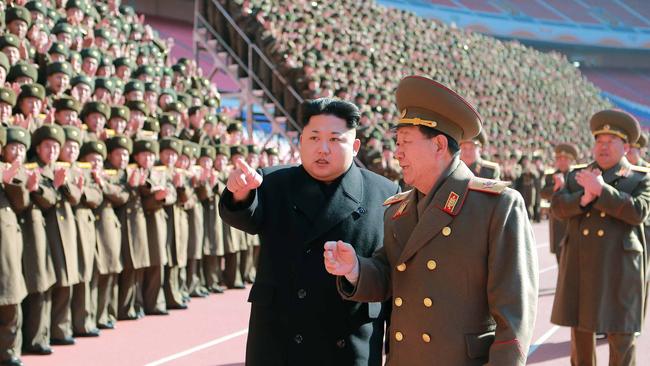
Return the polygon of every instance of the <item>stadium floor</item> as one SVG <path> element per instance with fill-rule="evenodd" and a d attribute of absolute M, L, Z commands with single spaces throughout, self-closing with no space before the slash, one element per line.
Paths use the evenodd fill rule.
<path fill-rule="evenodd" d="M 192 299 L 189 310 L 171 312 L 169 316 L 154 316 L 135 321 L 118 322 L 116 330 L 104 330 L 99 338 L 77 338 L 77 345 L 54 347 L 54 354 L 50 356 L 23 356 L 23 362 L 28 366 L 63 365 L 88 365 L 155 366 L 159 365 L 180 366 L 243 366 L 248 316 L 250 307 L 246 300 L 249 289 L 243 290 L 231 290 L 221 295 L 213 295 L 204 299 Z M 550 321 L 557 269 L 554 256 L 548 252 L 548 236 L 547 221 L 534 225 L 539 256 L 540 278 L 540 291 L 538 315 L 528 365 L 569 365 L 569 346 L 570 332 L 568 328 L 554 326 Z M 646 322 L 643 334 L 638 338 L 637 351 L 637 365 L 650 365 L 650 325 Z M 607 364 L 608 350 L 607 341 L 599 341 L 597 349 L 599 364 Z"/>

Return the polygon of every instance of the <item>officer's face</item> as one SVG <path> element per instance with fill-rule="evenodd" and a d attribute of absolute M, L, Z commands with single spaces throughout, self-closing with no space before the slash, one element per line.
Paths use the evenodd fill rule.
<path fill-rule="evenodd" d="M 45 139 L 37 146 L 36 151 L 39 158 L 43 163 L 48 164 L 54 162 L 58 159 L 60 152 L 60 145 L 57 141 L 50 139 Z"/>
<path fill-rule="evenodd" d="M 2 67 L 0 67 L 0 85 L 4 85 L 5 81 L 6 81 L 6 77 L 7 73 L 5 69 Z"/>
<path fill-rule="evenodd" d="M 21 100 L 20 104 L 20 108 L 22 113 L 28 116 L 36 116 L 40 113 L 42 105 L 42 101 L 40 99 L 33 97 L 26 97 Z"/>
<path fill-rule="evenodd" d="M 332 115 L 322 115 L 312 116 L 300 135 L 300 155 L 304 169 L 314 178 L 324 182 L 331 182 L 346 172 L 350 167 L 354 158 L 357 154 L 360 147 L 360 140 L 356 138 L 356 131 L 347 127 L 345 120 Z"/>
<path fill-rule="evenodd" d="M 98 60 L 95 59 L 90 57 L 86 57 L 83 61 L 82 65 L 82 69 L 86 75 L 91 76 L 95 76 L 98 66 L 99 65 Z"/>
<path fill-rule="evenodd" d="M 57 93 L 61 91 L 67 90 L 69 86 L 69 80 L 70 82 L 69 76 L 63 73 L 57 73 L 50 75 L 47 79 L 48 86 Z"/>
<path fill-rule="evenodd" d="M 106 119 L 104 115 L 100 113 L 90 113 L 86 118 L 84 122 L 85 122 L 88 127 L 88 131 L 95 132 L 102 131 L 105 125 Z"/>
<path fill-rule="evenodd" d="M 75 127 L 78 123 L 77 124 L 78 115 L 76 111 L 72 110 L 59 110 L 55 112 L 55 117 L 56 121 L 62 125 L 75 125 Z"/>
<path fill-rule="evenodd" d="M 62 161 L 69 162 L 74 162 L 78 159 L 79 153 L 79 145 L 76 141 L 66 140 L 61 151 L 61 155 L 60 157 Z"/>
<path fill-rule="evenodd" d="M 569 169 L 573 161 L 574 160 L 565 155 L 557 155 L 556 158 L 555 165 L 557 169 L 563 172 L 567 172 Z"/>
<path fill-rule="evenodd" d="M 460 144 L 460 159 L 469 164 L 470 164 L 477 160 L 480 154 L 480 150 L 479 146 L 472 141 L 467 141 L 469 142 L 464 142 Z"/>
<path fill-rule="evenodd" d="M 213 160 L 209 157 L 207 156 L 203 156 L 198 159 L 198 165 L 205 169 L 211 169 L 213 165 Z"/>
<path fill-rule="evenodd" d="M 83 158 L 83 161 L 91 164 L 93 170 L 101 169 L 103 166 L 104 159 L 103 159 L 102 155 L 95 153 L 88 153 L 90 154 L 86 154 Z"/>
<path fill-rule="evenodd" d="M 15 161 L 23 162 L 25 160 L 26 152 L 26 148 L 24 144 L 18 143 L 9 143 L 3 150 L 3 159 L 5 162 L 12 163 Z"/>
<path fill-rule="evenodd" d="M 12 114 L 12 108 L 10 104 L 0 102 L 0 121 L 8 121 Z"/>
<path fill-rule="evenodd" d="M 142 151 L 135 155 L 135 159 L 138 165 L 142 168 L 149 169 L 153 167 L 155 160 L 155 155 L 153 152 L 147 151 Z"/>
<path fill-rule="evenodd" d="M 109 128 L 113 129 L 116 133 L 117 134 L 123 134 L 125 129 L 126 129 L 127 123 L 123 118 L 113 118 L 109 120 L 108 124 Z"/>
<path fill-rule="evenodd" d="M 15 35 L 20 38 L 25 38 L 26 35 L 28 30 L 27 25 L 27 23 L 21 20 L 15 20 L 6 25 L 9 31 L 9 32 Z"/>
<path fill-rule="evenodd" d="M 594 158 L 600 167 L 604 169 L 608 169 L 614 167 L 625 155 L 629 149 L 629 146 L 624 140 L 617 136 L 609 134 L 601 134 L 596 137 L 595 141 L 595 145 L 593 149 Z"/>
<path fill-rule="evenodd" d="M 228 163 L 228 157 L 224 155 L 218 154 L 220 155 L 217 155 L 214 161 L 214 167 L 217 171 L 221 172 L 224 171 Z"/>
<path fill-rule="evenodd" d="M 627 158 L 631 163 L 636 165 L 638 162 L 641 155 L 640 153 L 640 149 L 635 147 L 630 147 L 630 148 L 627 154 L 626 155 Z"/>
<path fill-rule="evenodd" d="M 160 159 L 163 165 L 170 166 L 175 166 L 177 161 L 179 157 L 178 153 L 174 150 L 170 149 L 165 149 L 160 152 Z"/>
<path fill-rule="evenodd" d="M 18 48 L 9 46 L 7 46 L 2 49 L 2 51 L 7 57 L 10 65 L 14 64 L 20 60 L 20 53 Z"/>
<path fill-rule="evenodd" d="M 446 137 L 439 135 L 435 137 L 429 138 L 424 135 L 417 126 L 401 126 L 397 132 L 397 147 L 395 155 L 399 162 L 403 175 L 406 184 L 416 187 L 427 187 L 427 191 L 431 184 L 430 180 L 435 180 L 435 172 L 441 172 L 444 164 L 442 158 L 448 154 L 446 146 Z M 427 194 L 428 191 L 421 192 Z"/>
<path fill-rule="evenodd" d="M 110 162 L 112 166 L 118 169 L 124 169 L 128 166 L 129 158 L 129 154 L 127 149 L 121 148 L 116 148 L 109 153 L 108 157 Z"/>

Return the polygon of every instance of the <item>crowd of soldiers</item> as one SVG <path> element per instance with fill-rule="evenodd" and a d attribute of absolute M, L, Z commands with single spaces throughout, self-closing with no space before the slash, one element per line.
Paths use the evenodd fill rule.
<path fill-rule="evenodd" d="M 97 337 L 102 329 L 114 329 L 116 321 L 168 314 L 168 309 L 185 309 L 191 297 L 223 292 L 227 288 L 243 288 L 255 279 L 255 262 L 259 239 L 222 223 L 218 213 L 219 196 L 234 162 L 244 158 L 253 168 L 280 165 L 278 149 L 245 143 L 243 125 L 219 113 L 220 96 L 215 86 L 206 79 L 194 62 L 183 58 L 172 64 L 167 45 L 132 9 L 116 0 L 103 2 L 37 0 L 0 2 L 0 136 L 0 186 L 0 360 L 3 365 L 20 365 L 21 352 L 45 355 L 52 354 L 51 345 L 73 345 L 76 337 Z"/>

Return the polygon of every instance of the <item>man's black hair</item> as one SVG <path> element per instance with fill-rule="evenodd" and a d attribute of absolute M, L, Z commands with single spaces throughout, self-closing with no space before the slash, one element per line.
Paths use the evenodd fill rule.
<path fill-rule="evenodd" d="M 318 98 L 320 99 L 309 100 L 304 102 L 304 112 L 303 127 L 307 125 L 312 117 L 320 115 L 331 115 L 342 119 L 346 122 L 346 126 L 350 129 L 355 129 L 359 126 L 360 112 L 358 108 L 352 103 L 338 99 L 326 98 Z"/>

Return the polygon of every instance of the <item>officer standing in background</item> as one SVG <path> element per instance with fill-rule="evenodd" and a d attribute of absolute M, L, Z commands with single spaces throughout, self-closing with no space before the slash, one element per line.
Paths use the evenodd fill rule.
<path fill-rule="evenodd" d="M 481 178 L 494 179 L 500 179 L 500 169 L 497 163 L 482 159 L 481 154 L 482 149 L 487 143 L 487 137 L 483 129 L 477 136 L 471 139 L 462 141 L 460 143 L 460 159 L 467 165 L 474 175 Z"/>
<path fill-rule="evenodd" d="M 610 365 L 634 365 L 636 356 L 635 333 L 640 331 L 642 326 L 646 268 L 644 249 L 646 245 L 643 233 L 643 223 L 650 211 L 650 178 L 647 174 L 647 169 L 631 165 L 625 158 L 630 143 L 637 141 L 641 129 L 636 119 L 628 113 L 618 110 L 604 110 L 593 115 L 590 121 L 591 132 L 595 138 L 593 151 L 594 162 L 581 169 L 576 169 L 569 174 L 564 188 L 554 194 L 552 200 L 553 213 L 559 220 L 568 220 L 568 233 L 561 253 L 558 279 L 551 320 L 554 324 L 571 327 L 571 363 L 575 365 L 595 365 L 595 333 L 606 333 L 610 352 Z"/>
<path fill-rule="evenodd" d="M 650 163 L 643 159 L 644 151 L 647 146 L 648 140 L 647 134 L 642 131 L 637 142 L 630 144 L 630 148 L 626 156 L 626 157 L 631 164 L 643 167 L 650 167 Z"/>
<path fill-rule="evenodd" d="M 541 192 L 541 197 L 550 202 L 553 194 L 564 187 L 567 177 L 572 168 L 572 164 L 576 162 L 578 155 L 578 151 L 576 145 L 566 143 L 556 145 L 555 149 L 555 168 L 545 174 L 544 181 L 544 186 Z M 555 253 L 559 265 L 561 250 L 561 242 L 566 234 L 567 224 L 567 220 L 559 220 L 554 217 L 552 213 L 553 207 L 551 206 L 551 215 L 549 219 L 549 244 L 551 253 Z"/>

